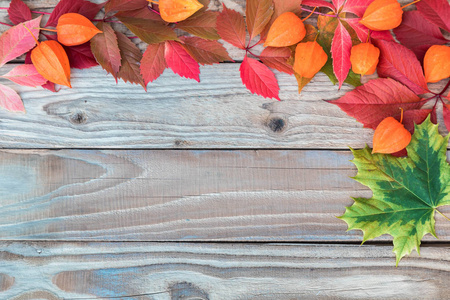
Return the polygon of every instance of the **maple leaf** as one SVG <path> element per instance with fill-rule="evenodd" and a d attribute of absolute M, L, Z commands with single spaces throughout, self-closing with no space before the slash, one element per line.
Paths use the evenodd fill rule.
<path fill-rule="evenodd" d="M 146 86 L 142 77 L 140 73 L 140 66 L 139 64 L 142 58 L 142 53 L 133 42 L 131 42 L 129 38 L 120 32 L 116 32 L 116 34 L 121 56 L 121 66 L 117 76 L 127 82 L 139 84 L 146 90 L 147 90 Z"/>
<path fill-rule="evenodd" d="M 245 85 L 251 92 L 256 94 L 261 95 L 266 98 L 274 98 L 280 100 L 278 95 L 279 93 L 279 87 L 275 76 L 268 67 L 256 60 L 246 56 L 243 61 L 240 67 L 240 71 L 242 80 Z"/>
<path fill-rule="evenodd" d="M 203 13 L 196 16 L 191 17 L 186 20 L 177 23 L 175 27 L 197 36 L 201 38 L 212 40 L 216 40 L 221 39 L 216 29 L 216 24 L 217 20 L 218 12 L 207 11 Z"/>
<path fill-rule="evenodd" d="M 160 43 L 158 44 L 150 44 L 147 48 L 143 55 L 141 62 L 140 69 L 141 74 L 143 77 L 146 87 L 149 82 L 153 82 L 155 80 L 163 73 L 167 66 L 164 56 L 165 50 L 165 43 Z"/>
<path fill-rule="evenodd" d="M 32 18 L 31 10 L 29 8 L 22 0 L 12 0 L 9 7 L 7 11 L 8 11 L 9 18 L 12 23 L 16 25 L 23 22 L 31 20 Z"/>
<path fill-rule="evenodd" d="M 20 85 L 34 87 L 40 86 L 44 85 L 47 81 L 41 74 L 39 74 L 34 65 L 30 64 L 22 64 L 24 65 L 19 65 L 14 68 L 6 74 L 0 77 L 8 79 Z"/>
<path fill-rule="evenodd" d="M 194 59 L 199 63 L 203 65 L 209 65 L 226 61 L 233 61 L 229 56 L 226 50 L 223 45 L 216 41 L 207 40 L 196 37 L 180 37 L 183 43 L 182 47 L 183 46 Z"/>
<path fill-rule="evenodd" d="M 117 83 L 117 74 L 119 71 L 121 64 L 121 57 L 116 34 L 112 28 L 108 23 L 102 22 L 97 23 L 97 28 L 103 32 L 93 37 L 90 42 L 91 46 L 91 50 L 95 58 L 102 68 L 113 75 Z"/>
<path fill-rule="evenodd" d="M 198 82 L 200 82 L 199 76 L 200 72 L 199 65 L 195 60 L 181 45 L 181 44 L 175 41 L 165 41 L 165 52 L 164 56 L 168 67 L 181 76 L 187 78 L 194 79 Z"/>
<path fill-rule="evenodd" d="M 0 107 L 2 107 L 7 110 L 14 112 L 25 112 L 25 109 L 22 101 L 19 95 L 14 90 L 9 87 L 2 84 L 0 84 Z"/>
<path fill-rule="evenodd" d="M 446 160 L 448 137 L 444 138 L 438 132 L 438 126 L 433 124 L 428 117 L 421 125 L 417 125 L 411 143 L 407 146 L 408 158 L 398 158 L 384 154 L 371 154 L 371 149 L 367 147 L 361 150 L 352 150 L 355 158 L 352 162 L 356 165 L 358 172 L 354 179 L 364 185 L 368 186 L 373 192 L 372 198 L 354 198 L 355 202 L 351 207 L 347 207 L 345 213 L 340 218 L 348 224 L 348 230 L 358 229 L 364 232 L 363 243 L 384 234 L 392 235 L 394 247 L 393 251 L 396 255 L 396 266 L 403 256 L 410 254 L 415 248 L 419 253 L 421 240 L 428 232 L 436 237 L 434 216 L 436 212 L 440 213 L 437 208 L 446 205 L 450 205 L 450 166 Z"/>
<path fill-rule="evenodd" d="M 80 14 L 84 16 L 90 20 L 94 19 L 97 14 L 100 10 L 103 7 L 104 3 L 100 4 L 96 4 L 89 1 L 81 0 L 61 0 L 55 7 L 48 20 L 45 27 L 56 27 L 59 19 L 63 14 L 70 13 L 76 13 Z"/>

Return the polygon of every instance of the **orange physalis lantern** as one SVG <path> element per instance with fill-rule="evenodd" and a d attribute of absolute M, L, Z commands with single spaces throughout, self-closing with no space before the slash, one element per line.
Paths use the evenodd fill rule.
<path fill-rule="evenodd" d="M 62 15 L 59 19 L 56 28 L 59 42 L 67 46 L 73 46 L 82 44 L 87 42 L 98 33 L 102 32 L 88 19 L 82 15 L 75 13 L 68 13 Z"/>
<path fill-rule="evenodd" d="M 284 47 L 293 45 L 298 43 L 304 38 L 306 34 L 306 30 L 304 25 L 302 21 L 298 16 L 291 12 L 285 12 L 275 19 L 274 23 L 270 27 L 264 46 L 279 47 Z"/>
<path fill-rule="evenodd" d="M 293 68 L 296 73 L 300 76 L 306 78 L 310 78 L 314 77 L 316 73 L 320 71 L 327 61 L 328 57 L 323 48 L 315 41 L 311 41 L 313 42 L 300 43 L 297 45 L 295 55 L 295 60 Z"/>
<path fill-rule="evenodd" d="M 427 82 L 437 82 L 443 79 L 450 77 L 450 47 L 443 45 L 432 45 L 427 51 L 424 58 L 424 68 L 425 78 Z"/>
<path fill-rule="evenodd" d="M 148 2 L 158 4 L 161 17 L 164 21 L 171 23 L 183 21 L 192 15 L 203 7 L 203 4 L 202 4 L 196 0 L 160 0 L 158 1 L 148 0 Z"/>
<path fill-rule="evenodd" d="M 397 152 L 403 149 L 410 143 L 411 139 L 411 133 L 405 129 L 403 124 L 401 122 L 403 118 L 403 109 L 402 112 L 402 118 L 400 122 L 392 117 L 388 117 L 381 121 L 377 127 L 374 134 L 373 141 L 373 148 L 372 153 L 382 153 L 389 154 Z"/>
<path fill-rule="evenodd" d="M 350 59 L 352 67 L 353 72 L 357 74 L 364 75 L 370 75 L 374 73 L 376 69 L 379 60 L 380 50 L 376 47 L 370 43 L 362 43 L 352 47 L 351 52 Z"/>
<path fill-rule="evenodd" d="M 399 3 L 395 0 L 375 0 L 368 6 L 360 22 L 362 24 L 369 28 L 369 29 L 378 31 L 385 30 L 389 30 L 394 28 L 400 25 L 402 21 L 402 16 L 403 12 L 402 8 Z"/>

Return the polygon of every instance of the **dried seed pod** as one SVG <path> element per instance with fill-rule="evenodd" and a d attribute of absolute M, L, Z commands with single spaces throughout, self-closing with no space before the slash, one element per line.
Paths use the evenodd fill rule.
<path fill-rule="evenodd" d="M 443 45 L 434 45 L 427 50 L 424 59 L 424 68 L 425 78 L 427 82 L 437 82 L 443 79 L 450 77 L 450 47 Z"/>
<path fill-rule="evenodd" d="M 294 71 L 300 76 L 306 78 L 312 78 L 316 73 L 320 71 L 327 61 L 328 57 L 323 48 L 315 41 L 311 41 L 313 42 L 300 43 L 297 45 L 295 54 Z"/>
<path fill-rule="evenodd" d="M 351 51 L 350 60 L 352 65 L 352 69 L 354 73 L 362 75 L 370 75 L 374 73 L 376 69 L 379 60 L 380 50 L 376 47 L 370 43 L 362 43 L 352 47 Z"/>
<path fill-rule="evenodd" d="M 58 41 L 64 45 L 69 46 L 73 46 L 82 44 L 87 42 L 94 36 L 98 33 L 102 32 L 88 19 L 82 15 L 75 13 L 68 13 L 63 15 L 58 19 L 58 23 L 56 27 L 58 39 Z"/>
<path fill-rule="evenodd" d="M 161 17 L 164 21 L 171 23 L 179 22 L 185 20 L 196 12 L 204 6 L 198 0 L 161 0 L 157 1 L 151 0 L 147 0 L 148 2 L 158 4 Z"/>
<path fill-rule="evenodd" d="M 302 21 L 298 16 L 291 12 L 285 12 L 278 17 L 271 26 L 268 33 L 264 46 L 279 47 L 284 47 L 294 45 L 300 42 L 304 38 L 306 34 L 306 30 L 304 25 Z"/>
<path fill-rule="evenodd" d="M 375 131 L 373 139 L 373 148 L 372 153 L 382 153 L 389 154 L 397 152 L 403 149 L 410 143 L 411 139 L 411 133 L 405 129 L 404 125 L 392 117 L 387 117 L 378 125 Z"/>
<path fill-rule="evenodd" d="M 399 3 L 395 0 L 375 0 L 368 6 L 360 22 L 362 24 L 369 28 L 369 29 L 377 31 L 388 30 L 395 28 L 401 24 L 403 11 Z"/>
<path fill-rule="evenodd" d="M 32 50 L 31 55 L 31 59 L 33 64 L 38 72 L 46 79 L 54 83 L 67 86 L 71 88 L 70 79 L 70 66 L 68 57 L 63 47 L 56 41 L 45 41 L 40 43 Z"/>

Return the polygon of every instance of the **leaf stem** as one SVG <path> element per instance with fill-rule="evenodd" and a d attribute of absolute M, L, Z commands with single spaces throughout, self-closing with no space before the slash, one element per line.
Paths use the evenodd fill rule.
<path fill-rule="evenodd" d="M 149 10 L 159 15 L 161 15 L 159 11 L 155 10 L 153 7 L 149 6 L 147 6 Z"/>
<path fill-rule="evenodd" d="M 317 7 L 314 7 L 314 8 L 310 13 L 308 16 L 303 19 L 302 18 L 302 22 L 304 22 L 306 20 L 313 14 Z"/>
<path fill-rule="evenodd" d="M 333 17 L 337 18 L 338 16 L 336 14 L 332 15 L 327 14 L 318 12 L 301 7 L 303 8 L 300 8 L 304 11 L 305 11 L 316 14 L 329 17 Z"/>
<path fill-rule="evenodd" d="M 414 1 L 401 7 L 401 9 L 402 9 L 413 4 L 421 1 L 422 0 L 418 0 Z"/>
<path fill-rule="evenodd" d="M 29 28 L 28 28 L 23 24 L 22 24 L 27 31 L 31 34 L 37 45 L 39 45 L 39 42 Z"/>
<path fill-rule="evenodd" d="M 246 49 L 246 52 L 250 53 L 251 55 L 259 59 L 260 59 L 260 56 L 253 53 L 248 49 Z"/>
<path fill-rule="evenodd" d="M 449 218 L 442 213 L 438 210 L 436 209 L 437 212 L 447 220 L 450 221 L 450 218 Z"/>
<path fill-rule="evenodd" d="M 261 41 L 261 37 L 254 45 L 250 46 L 249 45 L 246 49 L 247 50 L 251 49 L 258 45 Z M 250 45 L 250 41 L 249 44 Z"/>
<path fill-rule="evenodd" d="M 2 22 L 0 22 L 1 25 L 5 25 L 10 27 L 14 26 L 13 25 Z"/>
<path fill-rule="evenodd" d="M 450 85 L 450 80 L 449 80 L 443 90 L 438 94 L 439 96 L 443 95 Z"/>

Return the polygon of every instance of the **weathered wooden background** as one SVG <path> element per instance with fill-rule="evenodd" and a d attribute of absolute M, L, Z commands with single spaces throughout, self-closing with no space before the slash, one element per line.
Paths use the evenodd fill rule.
<path fill-rule="evenodd" d="M 250 94 L 241 83 L 237 64 L 229 63 L 201 68 L 201 84 L 181 78 L 167 70 L 162 77 L 150 85 L 147 93 L 140 87 L 116 81 L 99 67 L 82 71 L 73 71 L 72 80 L 73 88 L 54 93 L 38 89 L 20 87 L 1 80 L 21 93 L 28 114 L 14 114 L 0 110 L 0 270 L 0 299 L 375 299 L 447 299 L 450 268 L 450 223 L 436 215 L 438 240 L 426 235 L 420 258 L 417 252 L 402 260 L 397 269 L 390 238 L 385 236 L 361 247 L 361 232 L 347 232 L 345 223 L 337 219 L 352 202 L 351 196 L 371 196 L 371 191 L 350 179 L 356 173 L 348 146 L 360 148 L 371 141 L 372 132 L 324 100 L 337 98 L 352 89 L 346 85 L 339 91 L 323 74 L 318 74 L 299 96 L 294 77 L 276 73 L 281 85 L 281 103 Z M 26 3 L 36 11 L 52 11 L 58 0 L 30 0 Z M 243 12 L 244 1 L 224 0 L 228 7 Z M 242 59 L 244 53 L 226 45 L 235 61 Z M 0 21 L 8 22 L 6 11 L 0 11 Z M 11 69 L 15 63 L 2 68 L 1 75 Z M 220 1 L 211 1 L 213 8 L 220 9 Z M 0 1 L 0 7 L 7 7 L 10 1 Z"/>

